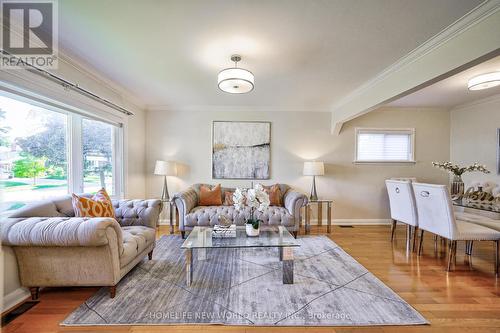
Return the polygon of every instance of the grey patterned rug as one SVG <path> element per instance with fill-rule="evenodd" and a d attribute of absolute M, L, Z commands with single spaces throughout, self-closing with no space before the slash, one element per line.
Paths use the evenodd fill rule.
<path fill-rule="evenodd" d="M 190 288 L 185 286 L 185 256 L 180 247 L 182 240 L 179 236 L 164 236 L 158 241 L 152 261 L 145 260 L 122 279 L 117 288 L 117 296 L 111 300 L 106 287 L 100 290 L 66 318 L 60 325 L 73 326 L 87 325 L 202 324 L 289 326 L 352 326 L 387 325 L 412 325 L 429 323 L 418 312 L 327 237 L 315 236 L 298 238 L 302 246 L 295 249 L 294 285 L 282 285 L 282 273 L 277 249 L 212 249 L 207 254 L 207 260 L 197 261 L 195 251 L 193 282 Z"/>

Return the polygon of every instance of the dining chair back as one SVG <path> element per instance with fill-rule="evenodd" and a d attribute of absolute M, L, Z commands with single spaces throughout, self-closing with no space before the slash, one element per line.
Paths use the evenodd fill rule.
<path fill-rule="evenodd" d="M 413 183 L 414 196 L 416 201 L 417 212 L 419 217 L 419 228 L 421 229 L 451 240 L 455 240 L 458 231 L 454 215 L 450 194 L 446 185 L 442 185 L 418 183 Z"/>
<path fill-rule="evenodd" d="M 412 186 L 410 181 L 392 180 L 385 180 L 389 198 L 391 218 L 395 220 L 415 227 L 418 226 L 418 215 L 415 202 Z"/>

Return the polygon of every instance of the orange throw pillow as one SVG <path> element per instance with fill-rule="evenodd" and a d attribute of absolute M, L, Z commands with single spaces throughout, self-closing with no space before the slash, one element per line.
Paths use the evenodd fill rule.
<path fill-rule="evenodd" d="M 282 196 L 280 188 L 278 184 L 274 184 L 276 185 L 268 186 L 263 186 L 265 192 L 268 193 L 270 202 L 270 206 L 282 206 Z"/>
<path fill-rule="evenodd" d="M 214 187 L 211 190 L 208 186 L 202 185 L 200 188 L 200 192 L 199 205 L 202 206 L 218 206 L 222 205 L 222 198 L 221 187 L 219 183 L 218 185 Z"/>
<path fill-rule="evenodd" d="M 76 218 L 77 217 L 110 217 L 115 218 L 115 214 L 111 199 L 104 188 L 96 193 L 92 198 L 88 198 L 72 194 L 72 203 Z"/>

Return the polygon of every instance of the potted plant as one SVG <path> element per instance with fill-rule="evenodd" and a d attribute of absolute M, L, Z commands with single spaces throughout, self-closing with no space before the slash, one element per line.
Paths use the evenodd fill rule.
<path fill-rule="evenodd" d="M 246 220 L 246 235 L 252 237 L 259 236 L 260 230 L 260 224 L 262 220 L 255 218 L 255 210 L 262 212 L 268 207 L 270 203 L 269 199 L 269 195 L 265 192 L 261 184 L 256 184 L 253 188 L 246 190 L 238 188 L 234 191 L 233 198 L 234 205 L 237 210 L 242 210 L 245 206 L 250 207 L 250 218 Z"/>
<path fill-rule="evenodd" d="M 467 172 L 472 172 L 476 171 L 486 173 L 490 173 L 486 166 L 475 163 L 469 166 L 463 167 L 458 166 L 460 165 L 453 164 L 450 162 L 432 162 L 433 166 L 446 171 L 453 175 L 453 179 L 451 183 L 451 189 L 450 194 L 454 200 L 462 198 L 464 191 L 464 183 L 462 179 L 462 175 Z"/>

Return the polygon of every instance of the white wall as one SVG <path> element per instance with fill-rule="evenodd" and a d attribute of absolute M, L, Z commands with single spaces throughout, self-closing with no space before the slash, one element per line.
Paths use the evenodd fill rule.
<path fill-rule="evenodd" d="M 146 198 L 146 146 L 145 142 L 146 138 L 146 112 L 142 110 L 136 110 L 135 115 L 130 117 L 126 126 L 125 158 L 127 162 L 125 168 L 125 197 L 131 199 L 142 199 Z"/>
<path fill-rule="evenodd" d="M 178 177 L 169 179 L 170 193 L 181 190 L 196 182 L 220 183 L 227 186 L 242 185 L 249 185 L 250 181 L 218 180 L 211 180 L 211 126 L 213 120 L 263 120 L 272 122 L 271 163 L 271 179 L 263 183 L 287 183 L 306 193 L 310 190 L 311 178 L 302 176 L 303 160 L 319 159 L 326 163 L 326 176 L 317 178 L 317 186 L 319 197 L 334 199 L 333 218 L 340 222 L 347 219 L 359 222 L 378 221 L 389 218 L 387 199 L 383 180 L 392 177 L 414 176 L 423 181 L 447 183 L 447 175 L 432 167 L 431 161 L 449 159 L 449 112 L 445 110 L 430 109 L 385 109 L 370 113 L 347 123 L 338 137 L 330 133 L 330 114 L 317 112 L 204 112 L 148 111 L 146 123 L 147 169 L 148 176 L 147 189 L 147 197 L 157 197 L 161 194 L 162 179 L 153 175 L 155 159 L 174 160 L 182 164 Z M 353 165 L 354 151 L 354 127 L 363 127 L 416 128 L 416 164 L 362 165 Z"/>
<path fill-rule="evenodd" d="M 490 180 L 500 184 L 500 175 L 497 174 L 497 129 L 500 128 L 500 94 L 495 96 L 469 104 L 457 107 L 451 110 L 450 114 L 451 124 L 451 137 L 450 156 L 452 162 L 462 165 L 467 165 L 477 162 L 485 165 L 491 172 L 490 174 L 476 173 L 468 173 L 463 176 L 463 179 L 466 184 L 474 181 Z"/>

